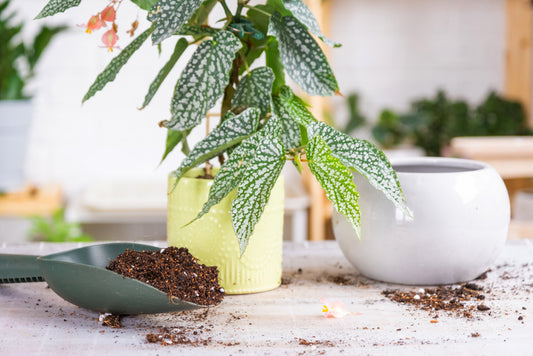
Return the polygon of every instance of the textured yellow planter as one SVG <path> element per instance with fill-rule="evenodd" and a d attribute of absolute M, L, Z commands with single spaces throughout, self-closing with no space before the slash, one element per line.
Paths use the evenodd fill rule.
<path fill-rule="evenodd" d="M 217 205 L 212 207 L 209 213 L 188 226 L 184 226 L 197 216 L 207 198 L 213 180 L 190 178 L 197 176 L 203 172 L 200 168 L 190 171 L 169 194 L 168 201 L 167 238 L 169 246 L 185 247 L 204 264 L 217 266 L 219 270 L 219 282 L 228 294 L 239 294 L 260 292 L 270 290 L 279 286 L 281 282 L 282 264 L 282 247 L 284 200 L 284 183 L 282 175 L 273 189 L 271 197 L 260 220 L 257 224 L 245 252 L 241 258 L 238 241 L 233 229 L 230 210 L 232 201 L 236 196 L 236 191 L 231 193 Z M 172 173 L 169 177 L 169 189 L 173 187 L 175 180 Z"/>

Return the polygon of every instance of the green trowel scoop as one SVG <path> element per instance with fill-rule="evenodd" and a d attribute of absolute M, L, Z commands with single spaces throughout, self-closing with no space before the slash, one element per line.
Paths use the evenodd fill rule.
<path fill-rule="evenodd" d="M 165 293 L 145 283 L 126 277 L 105 269 L 110 262 L 127 249 L 138 251 L 149 250 L 156 251 L 161 249 L 156 247 L 142 244 L 130 243 L 109 243 L 84 247 L 58 253 L 42 256 L 0 254 L 0 283 L 13 283 L 47 281 L 49 287 L 62 298 L 80 307 L 103 313 L 126 314 L 146 314 L 188 310 L 205 307 L 169 296 Z"/>

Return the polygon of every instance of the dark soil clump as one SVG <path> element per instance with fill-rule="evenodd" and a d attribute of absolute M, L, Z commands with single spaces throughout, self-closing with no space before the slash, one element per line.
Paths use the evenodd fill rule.
<path fill-rule="evenodd" d="M 108 265 L 107 269 L 127 277 L 139 280 L 181 300 L 201 305 L 218 305 L 224 297 L 224 291 L 218 283 L 218 268 L 210 267 L 198 263 L 195 257 L 190 254 L 186 248 L 170 247 L 159 251 L 144 251 L 140 252 L 127 249 Z"/>
<path fill-rule="evenodd" d="M 118 329 L 122 328 L 121 319 L 121 315 L 117 314 L 109 314 L 107 315 L 103 315 L 102 321 L 102 325 Z"/>
<path fill-rule="evenodd" d="M 381 293 L 393 301 L 403 304 L 413 305 L 419 309 L 433 312 L 443 311 L 456 316 L 469 318 L 473 317 L 472 312 L 476 310 L 481 311 L 486 311 L 491 309 L 481 303 L 476 306 L 475 303 L 485 299 L 482 287 L 473 283 L 469 283 L 458 287 L 442 286 L 432 288 L 422 289 L 418 291 L 386 290 Z"/>

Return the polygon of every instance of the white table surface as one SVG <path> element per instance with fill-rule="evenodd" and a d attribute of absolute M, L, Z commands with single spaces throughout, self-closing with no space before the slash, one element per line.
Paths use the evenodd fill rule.
<path fill-rule="evenodd" d="M 288 283 L 273 291 L 250 295 L 227 296 L 219 306 L 210 308 L 206 316 L 201 316 L 202 311 L 123 317 L 121 330 L 104 327 L 98 320 L 99 314 L 75 306 L 63 300 L 46 287 L 46 283 L 0 284 L 0 355 L 163 355 L 172 354 L 229 355 L 408 355 L 417 354 L 458 355 L 533 355 L 533 240 L 515 240 L 508 243 L 485 280 L 475 282 L 488 290 L 484 304 L 492 308 L 486 312 L 475 312 L 472 320 L 439 313 L 438 323 L 431 323 L 432 313 L 389 301 L 380 293 L 388 288 L 417 289 L 417 287 L 399 286 L 373 281 L 357 274 L 345 259 L 335 241 L 300 244 L 288 243 L 284 245 L 284 278 Z M 186 329 L 191 338 L 210 339 L 205 346 L 162 345 L 146 343 L 146 334 L 157 331 L 161 327 Z M 21 253 L 44 254 L 77 247 L 77 244 L 34 244 L 0 245 L 0 253 Z M 340 319 L 327 319 L 322 316 L 320 298 L 343 301 L 353 314 Z M 347 286 L 332 282 L 338 276 L 350 281 Z M 301 345 L 300 339 L 308 341 L 310 345 Z M 151 243 L 163 247 L 165 242 Z M 472 337 L 472 333 L 478 333 L 480 337 Z"/>

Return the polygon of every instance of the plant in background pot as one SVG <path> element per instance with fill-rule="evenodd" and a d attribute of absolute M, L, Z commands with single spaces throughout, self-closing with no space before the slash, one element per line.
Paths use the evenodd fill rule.
<path fill-rule="evenodd" d="M 225 0 L 131 0 L 142 9 L 148 11 L 147 19 L 151 24 L 117 55 L 97 78 L 83 99 L 87 100 L 116 77 L 117 73 L 148 38 L 157 46 L 173 42 L 175 50 L 151 83 L 142 106 L 147 106 L 163 81 L 189 45 L 196 47 L 178 81 L 170 105 L 171 115 L 160 123 L 168 132 L 164 158 L 179 144 L 188 155 L 169 177 L 168 240 L 170 245 L 185 246 L 204 263 L 219 266 L 221 283 L 228 293 L 242 293 L 262 291 L 274 288 L 281 282 L 281 260 L 283 183 L 280 179 L 281 168 L 290 159 L 299 169 L 305 161 L 337 210 L 346 217 L 356 231 L 360 225 L 359 197 L 352 179 L 352 169 L 363 176 L 398 208 L 407 213 L 404 199 L 396 174 L 382 152 L 369 142 L 350 137 L 315 119 L 302 99 L 286 85 L 285 73 L 304 91 L 311 95 L 329 96 L 339 93 L 337 81 L 315 37 L 331 45 L 336 45 L 324 36 L 311 12 L 301 0 L 268 0 L 261 4 L 250 5 L 248 1 L 235 1 L 228 5 Z M 186 137 L 193 128 L 201 124 L 219 101 L 220 123 L 189 151 Z M 80 0 L 70 1 L 50 0 L 38 17 L 49 16 L 79 4 Z M 86 23 L 88 30 L 106 22 L 106 8 Z M 117 28 L 113 25 L 103 38 L 111 50 L 116 45 Z M 210 14 L 217 5 L 225 14 L 220 21 L 208 21 Z M 212 169 L 209 161 L 217 156 L 221 168 Z M 115 11 L 121 1 L 111 1 L 110 5 Z M 206 162 L 205 170 L 195 169 Z M 214 179 L 198 179 L 208 177 L 215 173 Z"/>
<path fill-rule="evenodd" d="M 389 110 L 383 110 L 376 125 L 372 129 L 373 138 L 384 148 L 390 148 L 406 142 L 411 143 L 423 149 L 428 156 L 441 156 L 446 153 L 446 149 L 453 137 L 466 136 L 493 136 L 516 135 L 530 135 L 533 131 L 527 127 L 527 116 L 521 103 L 503 98 L 494 92 L 490 92 L 482 103 L 474 109 L 466 102 L 461 100 L 453 101 L 442 91 L 438 91 L 434 98 L 421 99 L 412 101 L 410 111 L 402 115 Z"/>
<path fill-rule="evenodd" d="M 49 27 L 43 26 L 30 44 L 24 43 L 20 38 L 24 26 L 23 23 L 14 24 L 15 13 L 9 10 L 10 1 L 0 0 L 0 168 L 0 189 L 5 191 L 17 189 L 24 183 L 24 164 L 32 113 L 32 103 L 25 89 L 27 83 L 35 74 L 36 66 L 42 54 L 54 36 L 65 29 L 65 26 Z"/>

